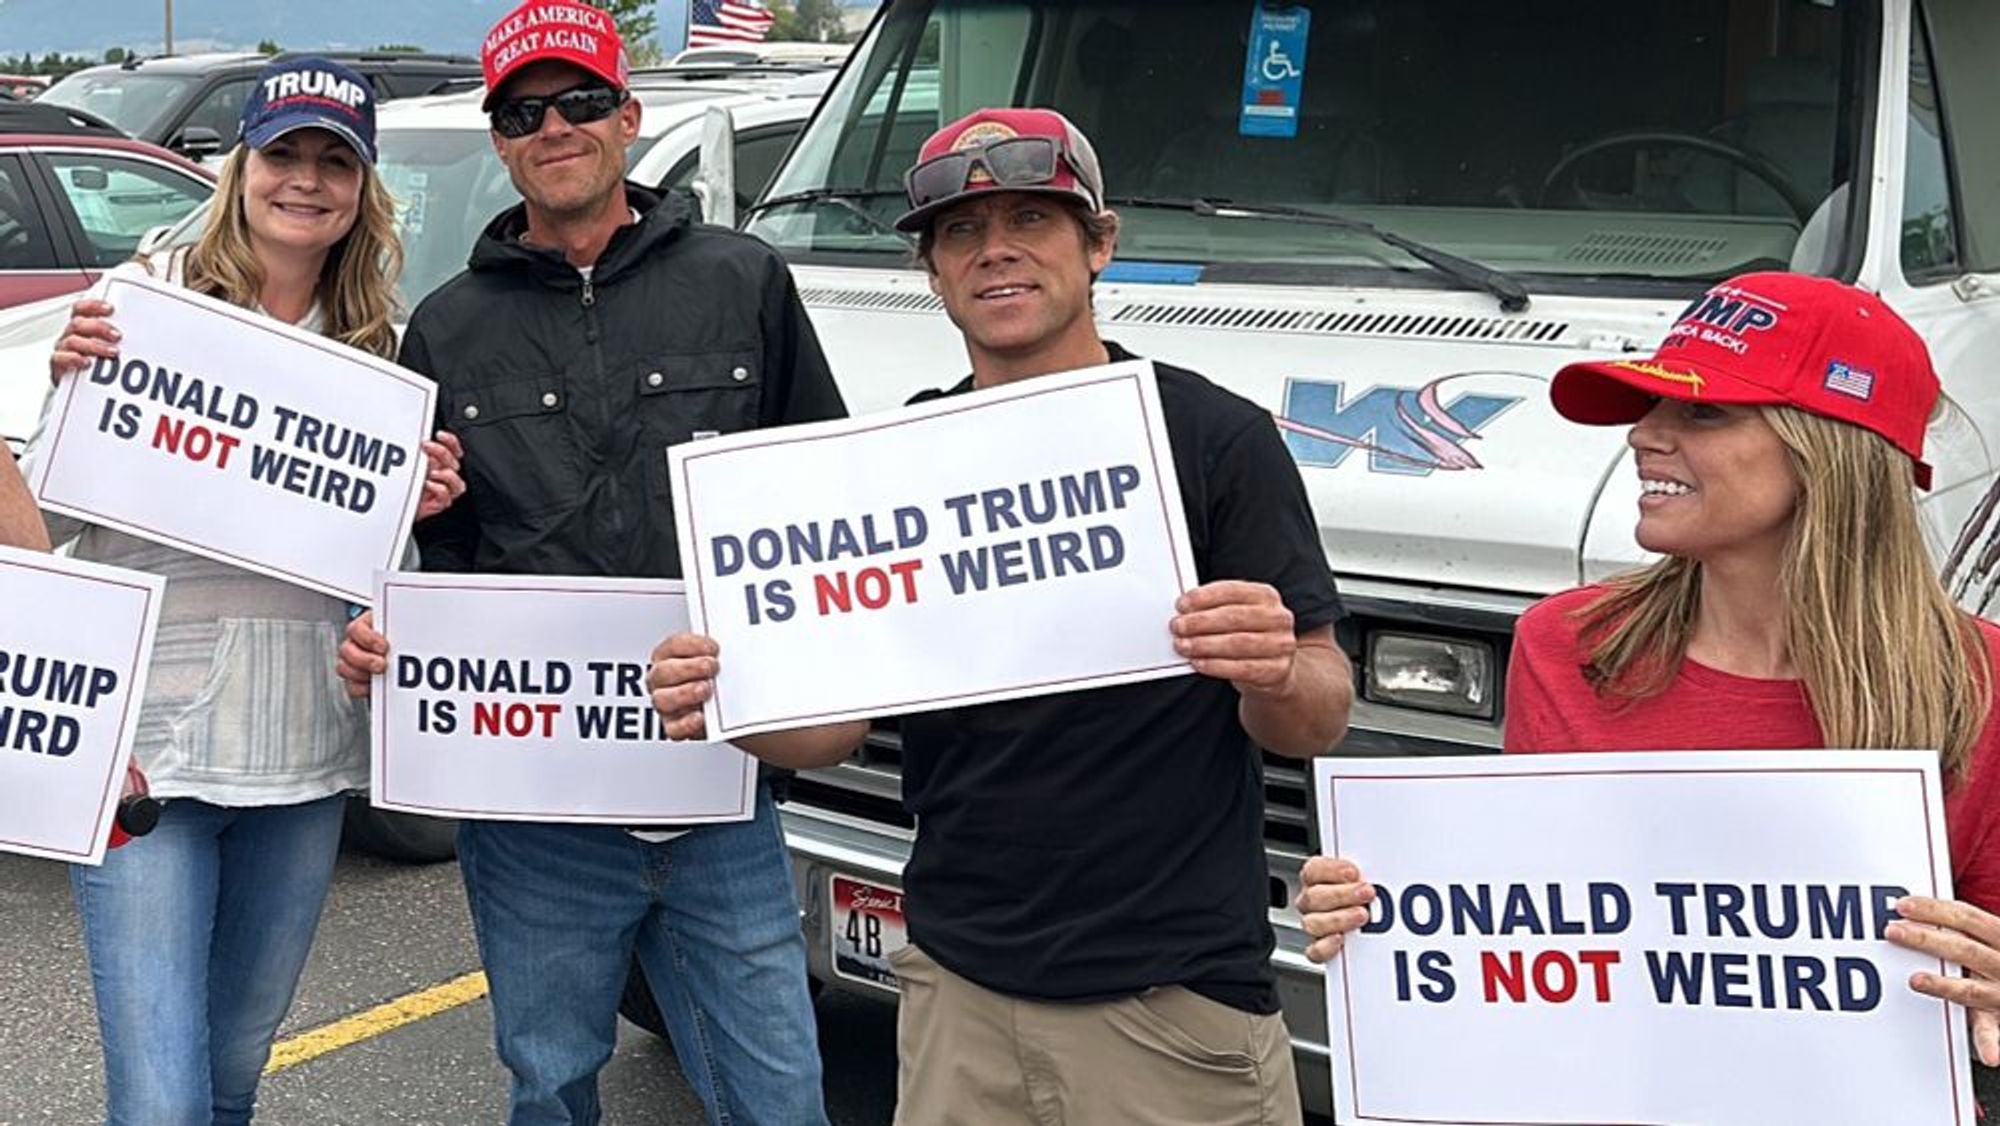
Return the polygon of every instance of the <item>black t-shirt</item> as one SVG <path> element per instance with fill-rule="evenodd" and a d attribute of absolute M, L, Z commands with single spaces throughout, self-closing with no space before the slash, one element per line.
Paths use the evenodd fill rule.
<path fill-rule="evenodd" d="M 1276 1013 L 1260 756 L 1238 719 L 1239 692 L 1226 681 L 1190 675 L 1127 685 L 912 715 L 902 719 L 904 804 L 918 818 L 918 834 L 905 874 L 910 937 L 945 968 L 997 992 L 1039 1000 L 1092 1001 L 1134 995 L 1156 986 L 1181 985 L 1247 1012 Z M 1343 614 L 1300 479 L 1268 412 L 1189 371 L 1154 364 L 1199 581 L 1241 578 L 1277 588 L 1302 633 L 1331 624 Z M 1106 345 L 1114 361 L 1135 358 L 1115 345 Z M 1161 606 L 1162 630 L 1174 610 Z"/>

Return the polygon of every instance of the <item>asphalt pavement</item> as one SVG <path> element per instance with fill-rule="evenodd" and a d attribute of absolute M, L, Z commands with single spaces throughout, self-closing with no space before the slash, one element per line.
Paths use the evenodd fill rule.
<path fill-rule="evenodd" d="M 91 1126 L 102 1121 L 101 1062 L 88 976 L 64 865 L 0 854 L 0 1126 Z M 492 1052 L 490 1008 L 482 998 L 343 1046 L 265 1078 L 256 1121 L 281 1126 L 463 1126 L 505 1121 L 507 1076 Z M 455 979 L 479 968 L 456 865 L 409 867 L 350 853 L 343 856 L 315 948 L 280 1041 Z M 894 1008 L 862 998 L 829 996 L 819 1006 L 830 1115 L 836 1126 L 882 1126 L 892 1118 L 895 1091 Z M 698 1102 L 685 1084 L 669 1046 L 622 1021 L 619 1044 L 600 1080 L 607 1124 L 678 1126 L 703 1122 Z"/>

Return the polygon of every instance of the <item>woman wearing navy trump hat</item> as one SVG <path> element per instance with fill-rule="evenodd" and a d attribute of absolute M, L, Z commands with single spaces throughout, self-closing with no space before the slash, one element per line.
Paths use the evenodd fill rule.
<path fill-rule="evenodd" d="M 163 807 L 155 830 L 72 872 L 94 986 L 106 1063 L 107 1121 L 115 1126 L 222 1126 L 248 1122 L 276 1029 L 290 1005 L 330 883 L 342 825 L 343 794 L 367 785 L 365 710 L 347 699 L 330 671 L 348 608 L 338 599 L 104 528 L 50 516 L 52 539 L 73 542 L 75 555 L 169 577 L 132 757 Z M 390 197 L 375 172 L 375 100 L 366 80 L 335 62 L 302 56 L 271 63 L 256 76 L 242 115 L 242 141 L 224 162 L 198 243 L 128 266 L 386 358 L 395 356 L 394 287 L 401 260 Z M 101 301 L 78 301 L 50 364 L 57 380 L 119 351 L 115 311 Z M 431 470 L 418 518 L 437 512 L 461 489 L 454 448 L 427 441 Z"/>
<path fill-rule="evenodd" d="M 1920 529 L 1914 490 L 1931 485 L 1922 445 L 1941 390 L 1922 339 L 1877 296 L 1827 279 L 1763 272 L 1726 281 L 1689 307 L 1652 359 L 1570 364 L 1551 384 L 1552 405 L 1568 419 L 1591 425 L 1626 424 L 1641 485 L 1636 540 L 1662 559 L 1640 570 L 1550 597 L 1525 612 L 1517 624 L 1507 683 L 1504 748 L 1509 752 L 1675 749 L 1937 748 L 1957 901 L 1905 897 L 1886 937 L 1971 970 L 1966 978 L 1917 973 L 1910 988 L 1971 1008 L 1976 1054 L 1990 1067 L 2000 1060 L 2000 741 L 1993 690 L 2000 629 L 1958 608 L 1937 578 Z M 1299 905 L 1314 961 L 1327 961 L 1367 918 L 1373 890 L 1350 860 L 1315 856 L 1304 867 Z"/>

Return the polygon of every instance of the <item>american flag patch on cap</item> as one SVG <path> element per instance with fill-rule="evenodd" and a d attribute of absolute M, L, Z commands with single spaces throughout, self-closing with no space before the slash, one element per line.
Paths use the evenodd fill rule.
<path fill-rule="evenodd" d="M 1874 376 L 1871 372 L 1853 367 L 1840 361 L 1832 361 L 1827 370 L 1824 382 L 1825 389 L 1862 400 L 1871 399 Z"/>

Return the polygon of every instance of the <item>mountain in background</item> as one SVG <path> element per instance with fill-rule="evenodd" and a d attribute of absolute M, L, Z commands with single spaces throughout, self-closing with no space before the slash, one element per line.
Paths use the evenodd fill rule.
<path fill-rule="evenodd" d="M 252 48 L 267 39 L 286 49 L 366 49 L 386 45 L 414 45 L 433 52 L 475 55 L 484 32 L 520 0 L 225 0 L 173 0 L 175 52 Z M 100 58 L 112 46 L 150 55 L 161 51 L 165 5 L 161 0 L 102 0 L 81 4 L 74 0 L 0 0 L 0 55 L 60 53 Z M 686 0 L 661 0 L 657 7 L 662 49 L 671 51 L 679 48 L 686 19 Z M 875 0 L 842 0 L 844 7 L 873 8 Z"/>

